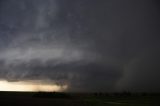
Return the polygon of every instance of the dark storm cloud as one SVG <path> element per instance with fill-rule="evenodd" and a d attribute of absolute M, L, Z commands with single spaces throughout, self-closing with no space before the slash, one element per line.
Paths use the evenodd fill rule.
<path fill-rule="evenodd" d="M 160 86 L 158 83 L 160 74 L 159 69 L 159 33 L 160 35 L 159 26 L 160 22 L 159 20 L 160 16 L 157 1 L 143 0 L 138 1 L 132 0 L 56 0 L 0 0 L 0 68 L 0 78 L 10 81 L 33 80 L 50 80 L 59 84 L 68 84 L 68 91 L 110 91 L 121 90 L 144 91 L 151 91 L 158 90 Z"/>

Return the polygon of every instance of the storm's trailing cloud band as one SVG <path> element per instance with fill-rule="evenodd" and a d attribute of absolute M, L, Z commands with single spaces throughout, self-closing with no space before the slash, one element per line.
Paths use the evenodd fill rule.
<path fill-rule="evenodd" d="M 159 48 L 160 44 L 159 40 L 160 30 L 160 17 L 159 0 L 0 0 L 0 79 L 10 81 L 40 80 L 56 83 L 60 85 L 68 85 L 68 91 L 117 91 L 121 90 L 142 91 L 160 91 L 160 61 L 160 50 Z"/>

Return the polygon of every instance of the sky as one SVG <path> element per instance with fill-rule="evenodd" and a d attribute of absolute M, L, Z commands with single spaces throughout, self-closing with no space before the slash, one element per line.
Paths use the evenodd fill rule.
<path fill-rule="evenodd" d="M 29 81 L 35 84 L 46 85 L 46 84 L 60 87 L 67 86 L 65 91 L 72 92 L 102 92 L 125 91 L 125 90 L 135 92 L 160 92 L 160 35 L 160 4 L 159 0 L 0 0 L 0 78 L 2 87 L 6 82 L 8 87 L 11 85 Z"/>

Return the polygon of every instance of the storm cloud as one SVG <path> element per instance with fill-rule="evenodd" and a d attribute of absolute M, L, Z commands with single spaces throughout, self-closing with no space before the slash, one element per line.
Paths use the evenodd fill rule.
<path fill-rule="evenodd" d="M 48 81 L 62 85 L 68 84 L 68 91 L 119 91 L 123 90 L 138 91 L 159 91 L 160 85 L 159 83 L 160 79 L 160 67 L 159 63 L 160 56 L 159 43 L 160 25 L 159 2 L 156 0 L 1 0 L 0 3 L 0 79 L 10 81 L 40 80 L 43 82 Z"/>

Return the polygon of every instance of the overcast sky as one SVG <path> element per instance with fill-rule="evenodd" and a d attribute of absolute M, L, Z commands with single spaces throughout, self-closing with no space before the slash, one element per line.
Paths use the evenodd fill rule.
<path fill-rule="evenodd" d="M 29 80 L 42 80 L 43 82 L 48 81 L 56 83 L 61 85 L 65 84 L 69 85 L 67 91 L 119 91 L 123 90 L 136 91 L 160 91 L 160 15 L 159 0 L 0 0 L 0 79 L 15 82 Z"/>

